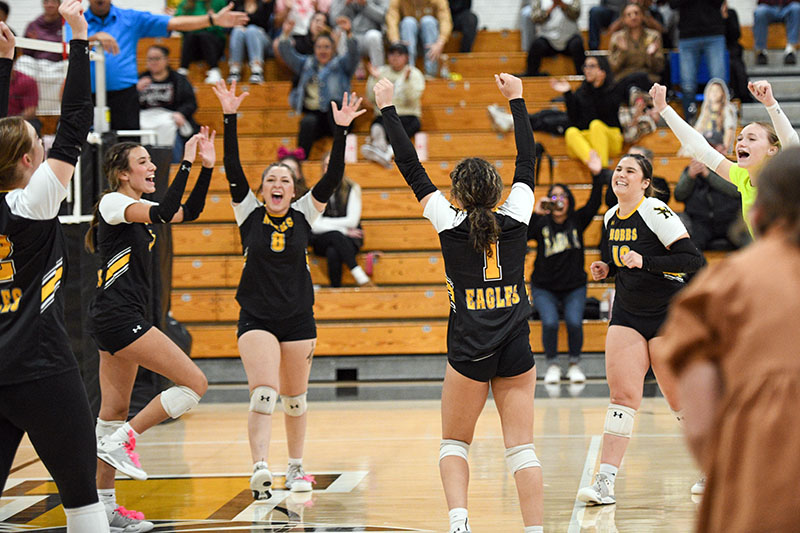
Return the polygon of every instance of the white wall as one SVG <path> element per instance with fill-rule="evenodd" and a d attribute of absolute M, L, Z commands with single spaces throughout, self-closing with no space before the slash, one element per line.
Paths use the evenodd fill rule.
<path fill-rule="evenodd" d="M 518 25 L 518 13 L 521 4 L 521 0 L 473 0 L 473 8 L 479 16 L 480 27 L 486 27 L 492 30 L 509 29 L 516 29 Z M 28 23 L 39 15 L 42 11 L 40 2 L 36 0 L 5 0 L 10 4 L 11 12 L 9 23 L 14 30 L 21 34 Z M 114 5 L 159 13 L 163 12 L 165 4 L 164 0 L 114 0 Z M 729 5 L 737 10 L 740 22 L 744 26 L 752 26 L 752 15 L 756 0 L 730 0 Z M 579 23 L 582 29 L 588 28 L 588 12 L 591 7 L 598 4 L 600 0 L 585 0 L 582 5 L 582 11 Z M 88 1 L 83 2 L 88 6 Z"/>

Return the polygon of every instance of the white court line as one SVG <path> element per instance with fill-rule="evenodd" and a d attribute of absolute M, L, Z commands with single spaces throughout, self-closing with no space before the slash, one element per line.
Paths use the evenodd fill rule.
<path fill-rule="evenodd" d="M 594 470 L 594 467 L 599 454 L 602 441 L 602 436 L 598 435 L 593 435 L 587 453 L 586 460 L 584 464 L 581 479 L 578 488 L 579 489 L 590 484 Z M 568 529 L 568 533 L 580 533 L 581 526 L 577 519 L 579 510 L 584 504 L 579 502 L 576 497 Z"/>
<path fill-rule="evenodd" d="M 1 506 L 0 507 L 0 522 L 3 522 L 20 512 L 46 499 L 49 495 L 26 496 L 16 496 L 3 498 L 3 501 L 9 501 Z"/>
<path fill-rule="evenodd" d="M 263 500 L 255 501 L 249 505 L 232 519 L 232 521 L 251 521 L 255 522 L 264 521 L 269 521 L 269 515 L 277 505 L 283 502 L 289 495 L 289 491 L 285 490 L 273 490 L 271 497 L 267 500 Z"/>
<path fill-rule="evenodd" d="M 327 487 L 323 492 L 330 493 L 346 493 L 350 492 L 365 478 L 369 471 L 347 471 L 349 472 L 344 472 Z"/>

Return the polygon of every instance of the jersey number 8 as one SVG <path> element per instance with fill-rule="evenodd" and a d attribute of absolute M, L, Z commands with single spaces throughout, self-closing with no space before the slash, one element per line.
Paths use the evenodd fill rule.
<path fill-rule="evenodd" d="M 488 250 L 484 252 L 484 267 L 483 271 L 484 277 L 484 281 L 493 281 L 502 279 L 502 269 L 499 256 L 499 242 L 490 243 L 491 258 Z"/>
<path fill-rule="evenodd" d="M 280 252 L 284 251 L 285 247 L 285 234 L 278 232 L 273 232 L 271 236 L 271 243 L 270 247 L 272 251 L 276 252 Z"/>
<path fill-rule="evenodd" d="M 13 245 L 6 235 L 0 235 L 0 283 L 13 281 L 15 272 L 13 260 L 6 260 L 13 252 Z"/>

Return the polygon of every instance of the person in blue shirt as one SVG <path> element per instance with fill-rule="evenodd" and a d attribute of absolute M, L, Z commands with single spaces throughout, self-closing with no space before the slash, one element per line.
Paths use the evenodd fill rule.
<path fill-rule="evenodd" d="M 89 27 L 89 41 L 101 43 L 106 53 L 106 77 L 107 105 L 110 111 L 110 126 L 112 130 L 132 130 L 139 129 L 139 103 L 136 85 L 138 81 L 137 62 L 137 45 L 140 38 L 147 37 L 168 37 L 171 31 L 189 31 L 215 26 L 227 28 L 247 24 L 248 17 L 247 13 L 232 11 L 232 3 L 215 13 L 207 15 L 189 16 L 172 16 L 155 14 L 148 12 L 119 8 L 113 5 L 111 0 L 89 0 L 89 9 L 84 13 Z M 95 93 L 95 75 L 93 62 L 92 67 L 92 92 Z M 65 26 L 67 40 L 71 37 L 71 27 Z"/>

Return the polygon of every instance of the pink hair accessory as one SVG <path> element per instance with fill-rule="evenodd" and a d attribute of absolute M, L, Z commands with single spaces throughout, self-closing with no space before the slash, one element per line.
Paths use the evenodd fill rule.
<path fill-rule="evenodd" d="M 291 150 L 284 146 L 279 146 L 277 153 L 278 159 L 282 159 L 290 156 L 302 161 L 306 159 L 306 154 L 303 148 L 299 147 L 293 150 Z"/>

